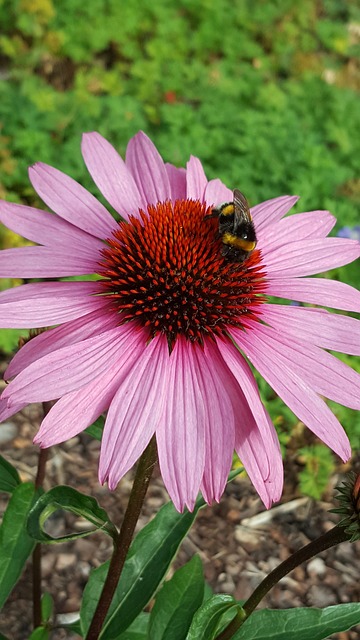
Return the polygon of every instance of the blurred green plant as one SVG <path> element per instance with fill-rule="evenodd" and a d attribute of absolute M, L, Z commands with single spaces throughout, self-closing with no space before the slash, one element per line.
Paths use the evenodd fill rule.
<path fill-rule="evenodd" d="M 34 195 L 27 182 L 26 167 L 36 160 L 50 162 L 90 186 L 78 149 L 81 131 L 97 128 L 122 151 L 129 137 L 141 127 L 149 132 L 164 156 L 176 164 L 184 164 L 190 152 L 200 156 L 210 176 L 219 175 L 230 185 L 241 187 L 253 203 L 282 193 L 293 192 L 302 195 L 301 208 L 330 208 L 343 224 L 355 224 L 360 196 L 359 172 L 360 142 L 355 132 L 359 130 L 360 120 L 356 91 L 358 84 L 356 61 L 360 40 L 356 26 L 360 13 L 357 0 L 350 0 L 344 6 L 330 1 L 259 0 L 254 3 L 245 0 L 193 3 L 188 0 L 151 2 L 146 0 L 139 6 L 136 1 L 96 0 L 85 5 L 81 0 L 63 0 L 60 4 L 47 0 L 1 0 L 0 5 L 0 52 L 4 82 L 0 86 L 0 166 L 3 184 L 11 199 L 34 200 Z"/>
<path fill-rule="evenodd" d="M 303 470 L 298 474 L 299 482 L 299 488 L 302 493 L 311 497 L 316 500 L 320 500 L 328 487 L 329 480 L 335 468 L 335 460 L 330 450 L 321 444 L 316 444 L 300 449 L 299 454 L 299 460 L 304 465 Z"/>

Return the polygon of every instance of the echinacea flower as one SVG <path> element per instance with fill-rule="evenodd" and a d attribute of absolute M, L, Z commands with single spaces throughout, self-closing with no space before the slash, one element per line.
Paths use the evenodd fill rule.
<path fill-rule="evenodd" d="M 298 198 L 284 195 L 251 208 L 258 241 L 257 247 L 244 262 L 229 261 L 222 254 L 216 219 L 209 217 L 212 207 L 232 199 L 232 192 L 217 179 L 208 181 L 199 160 L 192 156 L 184 170 L 164 163 L 151 141 L 141 131 L 128 144 L 125 162 L 99 133 L 84 134 L 82 152 L 88 169 L 99 190 L 122 219 L 118 222 L 98 200 L 72 179 L 56 169 L 39 162 L 29 169 L 30 179 L 39 196 L 55 214 L 3 201 L 0 206 L 0 220 L 14 231 L 39 245 L 1 251 L 0 276 L 5 277 L 47 279 L 0 293 L 0 320 L 2 327 L 53 327 L 25 344 L 10 362 L 5 379 L 12 379 L 0 399 L 2 420 L 29 403 L 58 399 L 43 421 L 34 442 L 45 448 L 75 436 L 107 410 L 100 455 L 99 478 L 113 489 L 137 460 L 155 433 L 161 472 L 168 491 L 177 509 L 193 508 L 199 489 L 208 503 L 221 499 L 235 449 L 266 507 L 280 498 L 283 479 L 282 463 L 277 435 L 261 399 L 249 361 L 298 417 L 345 461 L 350 455 L 349 439 L 322 396 L 353 408 L 360 408 L 360 376 L 326 350 L 360 354 L 360 323 L 354 318 L 317 308 L 290 306 L 268 301 L 268 295 L 350 311 L 360 311 L 360 293 L 346 284 L 328 279 L 306 277 L 354 261 L 360 254 L 358 241 L 327 237 L 336 220 L 326 210 L 285 216 Z M 87 281 L 58 279 L 97 273 Z"/>

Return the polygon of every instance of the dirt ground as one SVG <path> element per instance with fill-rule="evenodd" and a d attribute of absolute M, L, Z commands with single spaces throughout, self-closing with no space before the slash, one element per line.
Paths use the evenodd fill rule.
<path fill-rule="evenodd" d="M 188 561 L 196 552 L 202 559 L 205 577 L 215 593 L 231 593 L 237 599 L 246 599 L 263 578 L 268 573 L 291 553 L 332 527 L 338 517 L 326 511 L 334 505 L 327 502 L 317 503 L 296 494 L 293 471 L 288 464 L 285 470 L 285 488 L 281 505 L 267 512 L 246 477 L 241 477 L 229 485 L 219 505 L 203 509 L 182 545 L 171 571 Z M 271 591 L 261 605 L 275 609 L 303 606 L 323 607 L 334 604 L 360 601 L 359 564 L 360 543 L 345 543 L 323 553 L 308 563 L 297 568 Z M 106 535 L 97 534 L 68 543 L 43 547 L 43 589 L 49 591 L 54 598 L 56 614 L 62 620 L 78 611 L 82 592 L 91 570 L 109 558 L 112 544 Z M 68 484 L 97 498 L 116 524 L 120 525 L 131 487 L 131 471 L 123 480 L 114 494 L 98 484 L 97 473 L 99 444 L 84 434 L 51 450 L 47 466 L 46 490 L 57 484 Z M 39 419 L 39 407 L 33 405 L 1 427 L 2 439 L 1 447 L 3 455 L 16 466 L 23 480 L 33 480 L 36 474 L 38 450 L 31 444 Z M 11 640 L 26 640 L 31 632 L 31 573 L 29 565 L 0 615 L 0 632 Z M 138 526 L 139 530 L 169 498 L 156 468 Z M 330 637 L 335 640 L 358 640 L 360 628 Z M 62 630 L 52 632 L 51 640 L 62 640 L 70 636 Z M 331 498 L 333 486 L 343 479 L 338 475 L 332 479 L 327 498 Z M 67 515 L 57 514 L 59 530 L 66 523 Z M 8 497 L 0 494 L 0 510 L 4 511 Z M 56 517 L 52 524 L 56 530 Z"/>

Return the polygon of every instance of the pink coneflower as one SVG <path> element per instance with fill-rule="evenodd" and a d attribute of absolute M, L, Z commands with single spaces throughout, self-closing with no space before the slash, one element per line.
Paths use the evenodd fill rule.
<path fill-rule="evenodd" d="M 326 210 L 285 216 L 298 198 L 285 196 L 261 203 L 251 209 L 258 240 L 257 247 L 243 263 L 231 262 L 222 256 L 216 218 L 206 218 L 213 206 L 232 199 L 232 192 L 218 180 L 207 180 L 199 160 L 192 157 L 184 170 L 164 163 L 151 141 L 141 132 L 128 143 L 125 162 L 100 134 L 85 133 L 81 152 L 95 184 L 123 221 L 117 222 L 102 204 L 71 178 L 40 162 L 29 169 L 32 185 L 54 214 L 24 206 L 2 202 L 0 220 L 14 231 L 41 245 L 1 251 L 0 276 L 22 278 L 47 278 L 45 282 L 31 283 L 0 293 L 1 326 L 18 328 L 57 326 L 36 337 L 19 350 L 7 369 L 6 379 L 14 378 L 3 393 L 0 407 L 2 420 L 29 403 L 59 399 L 42 423 L 34 442 L 45 448 L 77 435 L 107 409 L 100 457 L 99 478 L 113 489 L 139 458 L 155 432 L 159 462 L 165 485 L 177 509 L 193 508 L 199 489 L 208 503 L 221 499 L 235 449 L 266 507 L 280 498 L 283 479 L 282 462 L 276 432 L 262 403 L 249 361 L 302 421 L 345 461 L 350 456 L 349 438 L 321 396 L 353 408 L 360 408 L 360 376 L 324 349 L 360 354 L 360 323 L 353 318 L 318 309 L 269 303 L 269 295 L 351 311 L 360 311 L 360 292 L 338 281 L 305 277 L 351 262 L 360 255 L 358 241 L 326 237 L 336 221 Z M 86 281 L 56 281 L 51 279 L 97 273 L 99 278 Z"/>

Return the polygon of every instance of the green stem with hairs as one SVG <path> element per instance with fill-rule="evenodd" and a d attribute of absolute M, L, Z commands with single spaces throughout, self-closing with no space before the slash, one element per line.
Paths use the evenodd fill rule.
<path fill-rule="evenodd" d="M 35 547 L 32 554 L 32 580 L 33 610 L 33 621 L 34 629 L 42 624 L 41 604 L 41 599 L 42 595 L 41 588 L 41 580 L 42 576 L 41 571 L 41 545 L 39 542 Z M 40 449 L 36 479 L 35 480 L 35 489 L 37 490 L 42 487 L 44 482 L 46 469 L 46 464 L 50 449 Z M 53 404 L 52 402 L 43 402 L 43 411 L 44 417 L 48 414 Z"/>

